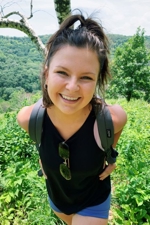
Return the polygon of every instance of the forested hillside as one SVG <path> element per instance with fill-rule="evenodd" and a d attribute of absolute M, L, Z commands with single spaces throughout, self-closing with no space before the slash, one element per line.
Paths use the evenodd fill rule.
<path fill-rule="evenodd" d="M 108 36 L 111 44 L 111 48 L 112 54 L 113 52 L 118 46 L 124 44 L 130 37 L 131 39 L 131 36 L 127 36 L 116 34 L 109 34 Z M 150 49 L 150 36 L 145 36 L 145 43 L 147 48 Z"/>
<path fill-rule="evenodd" d="M 28 37 L 10 37 L 0 36 L 0 98 L 7 101 L 11 98 L 11 94 L 15 91 L 20 91 L 22 90 L 28 93 L 33 93 L 40 89 L 40 78 L 39 80 L 42 57 L 36 48 L 36 47 Z M 120 35 L 114 35 L 110 34 L 109 37 L 111 45 L 111 52 L 112 58 L 114 52 L 117 47 L 127 41 L 131 37 Z M 146 36 L 146 45 L 150 50 L 150 36 Z M 41 38 L 45 44 L 50 36 L 46 35 L 41 37 Z"/>
<path fill-rule="evenodd" d="M 23 89 L 27 92 L 33 92 L 40 89 L 40 85 L 39 78 L 42 59 L 42 57 L 34 45 L 29 38 L 25 37 L 22 38 L 16 37 L 11 38 L 9 37 L 0 36 L 0 97 L 4 99 L 5 100 L 9 100 L 11 94 L 14 90 L 18 90 Z M 48 36 L 44 36 L 43 38 L 43 42 L 47 42 Z"/>

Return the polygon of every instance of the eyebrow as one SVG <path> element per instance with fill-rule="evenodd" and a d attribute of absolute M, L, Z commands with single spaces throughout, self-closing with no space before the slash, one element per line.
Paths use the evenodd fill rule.
<path fill-rule="evenodd" d="M 66 67 L 60 66 L 59 65 L 55 67 L 57 67 L 63 69 L 67 71 L 69 71 Z M 95 73 L 91 72 L 84 72 L 81 74 L 86 74 L 84 75 L 88 74 L 97 75 Z"/>

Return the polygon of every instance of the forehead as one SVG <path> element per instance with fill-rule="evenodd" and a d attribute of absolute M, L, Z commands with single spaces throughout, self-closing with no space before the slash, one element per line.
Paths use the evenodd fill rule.
<path fill-rule="evenodd" d="M 76 64 L 82 66 L 82 65 L 85 66 L 85 65 L 88 67 L 94 66 L 99 68 L 100 67 L 98 57 L 96 51 L 89 49 L 91 48 L 85 47 L 79 48 L 79 47 L 67 45 L 63 45 L 57 50 L 51 59 L 50 65 L 51 64 L 56 63 L 61 64 L 59 63 L 66 64 L 71 64 L 69 65 Z"/>

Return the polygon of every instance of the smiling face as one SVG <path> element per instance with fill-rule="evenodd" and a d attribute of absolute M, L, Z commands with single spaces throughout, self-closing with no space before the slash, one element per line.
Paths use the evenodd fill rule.
<path fill-rule="evenodd" d="M 95 92 L 96 85 L 99 72 L 100 68 L 99 62 L 96 53 L 91 50 L 87 48 L 79 48 L 68 45 L 65 45 L 55 53 L 51 60 L 46 79 L 46 83 L 48 87 L 47 90 L 50 98 L 53 103 L 53 107 L 54 107 L 60 111 L 65 114 L 73 114 L 82 110 L 89 106 L 89 102 L 90 102 Z"/>

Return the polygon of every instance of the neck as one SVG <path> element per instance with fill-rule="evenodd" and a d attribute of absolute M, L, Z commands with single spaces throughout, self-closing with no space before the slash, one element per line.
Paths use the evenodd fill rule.
<path fill-rule="evenodd" d="M 56 128 L 60 134 L 62 136 L 64 140 L 68 140 L 73 134 L 77 132 L 84 123 L 87 118 L 89 115 L 92 108 L 91 105 L 89 105 L 87 106 L 81 110 L 80 110 L 73 114 L 65 114 L 60 111 L 54 106 L 53 106 L 47 110 L 47 112 L 53 124 Z"/>
<path fill-rule="evenodd" d="M 80 110 L 72 114 L 66 114 L 62 112 L 57 108 L 55 106 L 51 106 L 53 107 L 47 109 L 47 111 L 52 121 L 54 120 L 54 121 L 56 120 L 60 122 L 62 125 L 62 123 L 69 124 L 73 122 L 75 122 L 79 121 L 84 120 L 84 118 L 88 116 L 92 108 L 91 105 L 87 105 L 87 106 Z"/>

